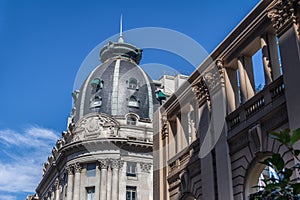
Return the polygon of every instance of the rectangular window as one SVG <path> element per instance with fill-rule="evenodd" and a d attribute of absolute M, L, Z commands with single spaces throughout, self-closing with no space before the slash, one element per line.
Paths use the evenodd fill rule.
<path fill-rule="evenodd" d="M 87 189 L 86 187 L 87 195 L 87 200 L 95 200 L 95 187 L 88 187 Z"/>
<path fill-rule="evenodd" d="M 136 191 L 136 187 L 130 186 L 126 186 L 126 200 L 136 200 L 136 195 L 137 197 Z"/>
<path fill-rule="evenodd" d="M 86 173 L 87 177 L 91 177 L 96 176 L 96 163 L 89 163 L 88 165 L 87 163 Z"/>
<path fill-rule="evenodd" d="M 132 162 L 127 162 L 127 166 L 126 173 L 127 176 L 131 176 L 136 177 L 136 163 Z"/>

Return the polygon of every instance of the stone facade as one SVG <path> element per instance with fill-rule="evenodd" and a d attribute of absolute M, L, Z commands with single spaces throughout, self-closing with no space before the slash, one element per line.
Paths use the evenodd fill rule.
<path fill-rule="evenodd" d="M 268 0 L 260 2 L 217 48 L 211 55 L 188 79 L 188 84 L 183 84 L 162 106 L 154 115 L 154 183 L 153 187 L 154 199 L 169 200 L 217 199 L 228 200 L 249 199 L 250 194 L 257 192 L 253 186 L 258 184 L 260 176 L 265 167 L 259 162 L 273 153 L 281 153 L 290 164 L 294 164 L 294 159 L 285 147 L 268 137 L 268 132 L 289 128 L 293 130 L 300 127 L 300 99 L 298 82 L 300 71 L 300 41 L 299 37 L 300 7 L 300 0 Z M 261 51 L 262 58 L 262 70 L 264 74 L 264 87 L 258 91 L 256 87 L 256 80 L 252 58 L 257 51 Z"/>
<path fill-rule="evenodd" d="M 138 65 L 143 52 L 130 44 L 124 43 L 121 34 L 118 42 L 111 42 L 101 50 L 100 56 L 103 63 L 93 70 L 87 78 L 80 89 L 73 93 L 74 106 L 68 122 L 67 130 L 62 133 L 43 168 L 43 177 L 36 190 L 36 195 L 27 197 L 29 199 L 52 200 L 107 200 L 140 199 L 149 200 L 153 199 L 152 187 L 153 183 L 152 176 L 153 161 L 152 148 L 153 141 L 152 120 L 153 113 L 159 104 L 155 97 L 155 87 L 152 81 Z"/>

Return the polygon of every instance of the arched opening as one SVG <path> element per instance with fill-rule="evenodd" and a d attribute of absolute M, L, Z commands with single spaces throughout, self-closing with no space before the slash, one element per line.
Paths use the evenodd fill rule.
<path fill-rule="evenodd" d="M 134 95 L 130 96 L 128 103 L 129 108 L 130 107 L 139 108 L 139 101 L 136 96 L 132 96 Z"/>
<path fill-rule="evenodd" d="M 138 89 L 138 84 L 137 79 L 134 78 L 130 78 L 128 82 L 128 88 L 131 89 Z"/>
<path fill-rule="evenodd" d="M 103 85 L 104 81 L 98 78 L 96 78 L 92 80 L 91 83 L 92 89 L 92 93 L 94 93 L 98 91 L 103 88 Z"/>
<path fill-rule="evenodd" d="M 134 114 L 131 113 L 126 115 L 126 119 L 127 125 L 136 125 L 136 124 L 138 120 L 138 116 Z"/>
<path fill-rule="evenodd" d="M 265 186 L 265 184 L 264 180 L 271 178 L 272 176 L 276 178 L 278 178 L 278 176 L 273 168 L 260 163 L 258 163 L 266 158 L 266 157 L 256 162 L 250 168 L 248 175 L 246 176 L 245 187 L 245 199 L 251 200 L 253 199 L 252 195 L 263 190 L 263 186 Z"/>

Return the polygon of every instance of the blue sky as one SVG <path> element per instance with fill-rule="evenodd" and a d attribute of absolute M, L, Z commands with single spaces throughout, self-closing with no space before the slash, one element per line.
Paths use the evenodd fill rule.
<path fill-rule="evenodd" d="M 258 2 L 258 0 L 202 1 L 196 0 L 184 1 L 136 1 L 106 1 L 92 0 L 86 1 L 54 0 L 34 1 L 0 0 L 0 132 L 0 199 L 25 199 L 27 193 L 33 192 L 41 176 L 42 170 L 42 164 L 46 159 L 56 139 L 66 127 L 67 119 L 72 107 L 71 93 L 77 72 L 85 58 L 91 50 L 104 40 L 119 32 L 119 16 L 123 13 L 123 29 L 126 30 L 143 27 L 162 27 L 178 31 L 187 35 L 195 40 L 205 48 L 207 52 L 211 52 L 247 14 Z M 170 66 L 184 73 L 190 71 L 185 61 L 176 58 L 171 54 L 165 52 L 148 50 L 144 51 L 142 64 L 154 62 Z M 126 35 L 123 36 L 126 42 Z"/>

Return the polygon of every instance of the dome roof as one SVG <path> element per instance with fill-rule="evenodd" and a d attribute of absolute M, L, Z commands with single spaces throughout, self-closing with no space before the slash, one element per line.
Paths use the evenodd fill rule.
<path fill-rule="evenodd" d="M 104 62 L 92 71 L 83 84 L 76 98 L 75 105 L 76 111 L 73 119 L 75 123 L 84 116 L 90 113 L 103 113 L 111 116 L 124 117 L 129 113 L 135 113 L 142 119 L 151 119 L 154 111 L 159 106 L 159 102 L 155 99 L 155 87 L 151 79 L 138 65 L 142 55 L 142 51 L 132 45 L 124 43 L 113 43 L 111 42 L 100 51 L 101 62 Z"/>

